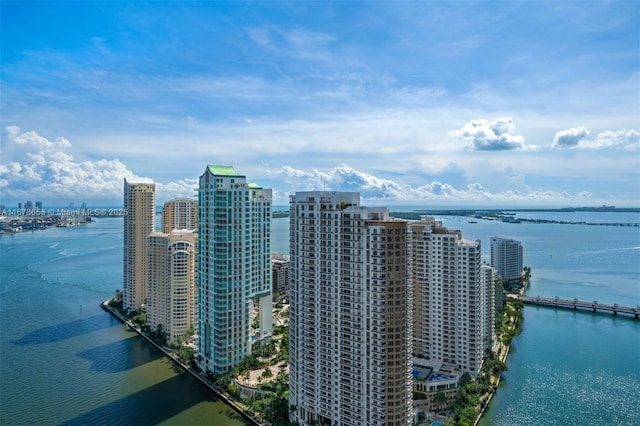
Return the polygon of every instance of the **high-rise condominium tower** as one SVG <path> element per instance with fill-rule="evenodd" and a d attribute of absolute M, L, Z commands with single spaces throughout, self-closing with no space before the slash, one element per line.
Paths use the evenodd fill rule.
<path fill-rule="evenodd" d="M 511 239 L 496 237 L 491 237 L 491 266 L 495 268 L 498 274 L 504 282 L 505 288 L 512 288 L 516 287 L 521 283 L 521 279 L 523 275 L 523 247 L 521 242 Z"/>
<path fill-rule="evenodd" d="M 272 291 L 274 295 L 280 296 L 288 296 L 289 280 L 289 259 L 288 255 L 272 253 Z"/>
<path fill-rule="evenodd" d="M 154 330 L 162 329 L 167 335 L 169 341 L 177 341 L 178 336 L 186 336 L 195 325 L 195 254 L 196 234 L 189 230 L 176 230 L 169 234 L 156 232 L 151 233 L 148 238 L 148 248 L 147 321 L 148 325 Z"/>
<path fill-rule="evenodd" d="M 187 198 L 178 198 L 165 202 L 162 211 L 162 232 L 167 234 L 172 232 L 174 230 L 197 230 L 197 215 L 198 213 L 196 200 Z"/>
<path fill-rule="evenodd" d="M 484 313 L 485 323 L 483 327 L 485 333 L 484 335 L 485 351 L 493 349 L 493 346 L 496 342 L 495 327 L 496 305 L 496 298 L 495 294 L 496 290 L 497 273 L 495 269 L 489 265 L 483 264 L 480 269 L 481 273 L 481 290 L 482 310 Z"/>
<path fill-rule="evenodd" d="M 415 294 L 415 335 L 414 352 L 418 356 L 441 361 L 461 371 L 479 372 L 484 354 L 485 316 L 483 309 L 480 269 L 481 263 L 481 241 L 463 241 L 461 231 L 448 230 L 429 217 L 422 221 L 409 224 L 412 239 L 413 275 Z"/>
<path fill-rule="evenodd" d="M 124 208 L 126 212 L 124 219 L 124 253 L 123 272 L 124 276 L 123 291 L 123 309 L 128 310 L 140 310 L 146 298 L 147 272 L 147 236 L 155 230 L 155 183 L 149 179 L 124 179 Z"/>
<path fill-rule="evenodd" d="M 270 338 L 272 332 L 271 259 L 271 216 L 272 190 L 262 188 L 254 183 L 247 182 L 246 177 L 237 173 L 233 167 L 209 165 L 199 180 L 198 219 L 198 353 L 201 357 L 200 367 L 215 374 L 226 373 L 251 352 L 252 338 L 256 337 L 257 342 Z M 251 326 L 254 301 L 258 303 L 259 327 L 256 334 L 252 333 Z"/>
<path fill-rule="evenodd" d="M 303 425 L 317 424 L 350 425 L 411 425 L 413 416 L 411 347 L 412 343 L 412 292 L 409 272 L 407 222 L 391 219 L 386 208 L 360 208 L 359 193 L 321 192 L 297 192 L 290 201 L 290 405 L 297 407 L 290 413 L 291 420 Z"/>

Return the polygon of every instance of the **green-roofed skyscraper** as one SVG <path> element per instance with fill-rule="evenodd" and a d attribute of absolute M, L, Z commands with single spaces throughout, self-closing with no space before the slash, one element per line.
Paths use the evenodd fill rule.
<path fill-rule="evenodd" d="M 201 357 L 200 366 L 204 371 L 220 374 L 228 372 L 246 356 L 251 353 L 252 344 L 269 340 L 272 334 L 271 295 L 271 232 L 272 190 L 247 181 L 245 176 L 238 174 L 232 166 L 208 165 L 199 181 L 198 205 L 198 353 Z M 257 330 L 251 329 L 254 312 L 259 312 L 259 326 Z"/>

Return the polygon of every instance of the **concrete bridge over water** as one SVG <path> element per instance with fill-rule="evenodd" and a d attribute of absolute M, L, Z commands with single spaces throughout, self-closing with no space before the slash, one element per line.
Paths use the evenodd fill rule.
<path fill-rule="evenodd" d="M 599 311 L 606 312 L 611 312 L 615 317 L 619 314 L 625 314 L 632 315 L 636 320 L 640 319 L 640 306 L 632 307 L 623 306 L 616 304 L 607 304 L 599 303 L 596 301 L 583 301 L 576 299 L 562 299 L 557 297 L 551 298 L 523 296 L 517 296 L 524 304 L 537 305 L 576 310 L 578 309 L 587 310 L 592 310 L 594 313 Z"/>

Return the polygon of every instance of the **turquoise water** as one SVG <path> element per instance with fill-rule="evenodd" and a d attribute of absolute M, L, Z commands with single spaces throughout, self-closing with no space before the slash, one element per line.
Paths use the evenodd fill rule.
<path fill-rule="evenodd" d="M 523 332 L 514 339 L 501 385 L 480 425 L 638 425 L 640 416 L 640 322 L 627 317 L 591 313 L 587 311 L 556 310 L 550 308 L 525 306 Z M 461 229 L 466 239 L 481 239 L 483 247 L 483 258 L 489 262 L 489 243 L 491 235 L 510 237 L 524 242 L 524 263 L 532 268 L 532 279 L 528 294 L 533 296 L 575 298 L 631 306 L 640 305 L 640 228 L 545 224 L 513 224 L 480 220 L 475 224 L 468 223 L 468 218 L 442 216 L 446 227 Z M 618 213 L 599 217 L 597 213 L 555 214 L 557 220 L 616 222 L 639 222 L 638 215 Z M 549 219 L 547 212 L 536 217 Z"/>
<path fill-rule="evenodd" d="M 98 307 L 122 282 L 122 219 L 100 219 L 83 227 L 54 229 L 0 237 L 0 425 L 52 424 L 121 424 L 232 425 L 245 424 L 236 413 Z M 570 425 L 637 424 L 640 414 L 640 321 L 604 314 L 526 307 L 523 333 L 515 338 L 503 382 L 481 424 L 488 425 Z M 525 264 L 532 267 L 531 295 L 581 299 L 635 306 L 640 304 L 640 229 L 571 225 L 512 224 L 479 220 L 475 225 L 460 217 L 442 217 L 447 227 L 462 229 L 465 239 L 482 239 L 484 259 L 488 261 L 490 236 L 512 237 L 525 243 Z M 288 253 L 288 218 L 274 220 L 273 251 Z M 620 214 L 615 219 L 638 222 L 638 215 Z M 564 220 L 575 220 L 571 214 L 563 214 Z"/>
<path fill-rule="evenodd" d="M 156 424 L 197 425 L 202 424 L 237 425 L 248 424 L 232 409 L 220 401 L 208 390 L 177 368 L 157 351 L 98 307 L 100 303 L 113 295 L 115 289 L 122 286 L 122 218 L 101 219 L 82 227 L 52 229 L 0 237 L 0 345 L 0 425 L 147 425 Z"/>

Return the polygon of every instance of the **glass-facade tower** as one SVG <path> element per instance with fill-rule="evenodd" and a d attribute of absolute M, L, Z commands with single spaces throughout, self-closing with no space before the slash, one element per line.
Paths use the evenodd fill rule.
<path fill-rule="evenodd" d="M 247 181 L 245 176 L 238 174 L 232 166 L 208 165 L 199 181 L 198 204 L 198 351 L 201 369 L 217 374 L 227 373 L 246 356 L 251 353 L 252 344 L 270 339 L 272 331 L 271 258 L 271 223 L 272 191 Z M 255 314 L 259 316 L 258 328 L 252 331 L 251 324 Z"/>

